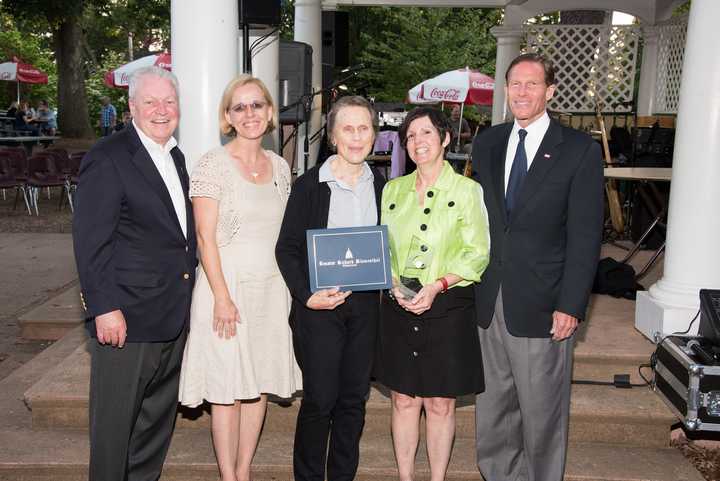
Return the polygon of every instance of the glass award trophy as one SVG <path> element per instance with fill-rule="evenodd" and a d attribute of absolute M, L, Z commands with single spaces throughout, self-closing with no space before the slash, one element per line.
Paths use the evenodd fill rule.
<path fill-rule="evenodd" d="M 432 260 L 433 255 L 431 250 L 419 237 L 413 236 L 406 260 L 401 265 L 401 274 L 399 280 L 394 280 L 394 285 L 405 299 L 412 299 L 420 290 L 423 287 L 419 279 L 430 264 Z"/>

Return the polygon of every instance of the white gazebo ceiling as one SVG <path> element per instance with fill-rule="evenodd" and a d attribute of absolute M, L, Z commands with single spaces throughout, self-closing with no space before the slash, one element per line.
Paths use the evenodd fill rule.
<path fill-rule="evenodd" d="M 504 25 L 515 25 L 523 23 L 526 19 L 549 11 L 568 10 L 590 10 L 594 9 L 612 11 L 620 11 L 638 17 L 645 24 L 654 24 L 659 21 L 669 18 L 675 8 L 686 0 L 322 0 L 323 9 L 332 10 L 340 6 L 411 6 L 434 7 L 506 8 Z"/>

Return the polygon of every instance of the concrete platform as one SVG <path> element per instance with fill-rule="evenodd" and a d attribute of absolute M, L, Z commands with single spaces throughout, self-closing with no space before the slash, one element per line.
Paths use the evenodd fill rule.
<path fill-rule="evenodd" d="M 700 474 L 690 466 L 679 451 L 671 448 L 641 448 L 579 443 L 570 446 L 565 481 L 702 481 Z M 62 433 L 54 431 L 29 432 L 25 431 L 0 431 L 0 438 L 12 448 L 0 451 L 0 480 L 15 481 L 78 481 L 86 479 L 88 450 L 87 439 L 83 433 L 70 431 Z M 162 480 L 182 481 L 214 479 L 217 473 L 209 432 L 202 430 L 184 430 L 174 435 Z M 263 433 L 253 467 L 253 480 L 292 480 L 292 437 L 269 433 Z M 374 436 L 366 434 L 362 437 L 360 466 L 357 480 L 394 481 L 397 477 L 390 436 Z M 457 439 L 455 444 L 452 458 L 446 479 L 483 481 L 475 465 L 475 446 L 473 440 Z M 430 479 L 425 449 L 421 442 L 416 467 L 418 480 Z"/>
<path fill-rule="evenodd" d="M 571 407 L 570 440 L 582 442 L 602 442 L 642 446 L 665 447 L 669 445 L 670 427 L 676 420 L 658 397 L 647 388 L 621 389 L 603 386 L 574 385 L 572 394 Z M 25 393 L 25 401 L 31 411 L 33 428 L 74 429 L 87 429 L 87 417 L 89 374 L 89 355 L 84 345 L 79 345 L 74 352 L 43 375 L 37 383 Z M 389 429 L 391 409 L 387 392 L 383 388 L 373 387 L 367 407 L 366 431 L 386 433 Z M 293 434 L 299 401 L 295 400 L 290 406 L 270 403 L 266 431 Z M 474 397 L 460 398 L 457 416 L 457 437 L 471 439 L 475 437 L 474 412 Z M 189 427 L 209 428 L 209 415 L 201 409 L 183 411 L 178 423 L 179 430 Z"/>
<path fill-rule="evenodd" d="M 76 327 L 47 350 L 0 382 L 0 409 L 7 414 L 0 419 L 0 481 L 73 481 L 86 479 L 88 454 L 87 425 L 87 401 L 89 358 L 85 348 L 86 338 L 82 328 Z M 675 420 L 655 394 L 644 388 L 623 390 L 602 386 L 575 385 L 573 389 L 571 429 L 566 481 L 702 481 L 702 477 L 676 449 L 668 447 L 670 426 Z M 609 381 L 615 373 L 635 373 L 638 364 L 646 362 L 654 347 L 633 328 L 633 302 L 605 297 L 593 297 L 588 321 L 582 325 L 577 337 L 574 378 Z M 216 467 L 210 439 L 208 414 L 201 409 L 181 414 L 162 479 L 169 481 L 207 480 L 216 478 Z M 271 403 L 254 466 L 254 480 L 290 480 L 293 432 L 298 401 L 288 404 Z M 361 464 L 357 479 L 365 481 L 387 481 L 397 479 L 389 429 L 389 400 L 381 388 L 374 388 L 369 402 L 366 427 L 361 446 Z M 471 397 L 459 400 L 457 437 L 447 479 L 482 481 L 474 462 L 474 406 Z M 77 293 L 71 290 L 51 300 L 46 310 L 38 309 L 34 320 L 42 322 L 42 311 L 51 317 L 62 311 L 71 312 L 70 304 L 77 301 Z M 430 479 L 425 451 L 421 445 L 418 454 L 417 480 Z"/>
<path fill-rule="evenodd" d="M 61 338 L 70 331 L 84 322 L 84 312 L 80 303 L 80 287 L 76 285 L 20 317 L 18 321 L 21 329 L 21 337 L 26 339 L 45 340 L 56 340 Z"/>

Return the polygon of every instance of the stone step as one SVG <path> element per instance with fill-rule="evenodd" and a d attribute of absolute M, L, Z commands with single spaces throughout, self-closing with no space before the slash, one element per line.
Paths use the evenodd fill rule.
<path fill-rule="evenodd" d="M 574 379 L 601 381 L 612 381 L 614 374 L 630 374 L 632 383 L 643 383 L 637 372 L 638 364 L 647 363 L 654 349 L 654 345 L 633 328 L 634 302 L 624 299 L 616 299 L 608 296 L 592 295 L 588 312 L 588 319 L 580 324 L 576 337 L 576 345 L 574 355 Z M 25 339 L 48 340 L 57 340 L 70 330 L 83 322 L 84 313 L 80 304 L 79 287 L 76 285 L 20 317 L 21 334 Z"/>
<path fill-rule="evenodd" d="M 629 375 L 630 381 L 633 385 L 647 385 L 638 372 L 638 365 L 647 363 L 647 359 L 641 362 L 629 361 L 624 362 L 622 361 L 606 360 L 600 361 L 593 359 L 589 360 L 583 359 L 579 359 L 576 357 L 573 368 L 573 381 L 580 384 L 584 381 L 593 381 L 608 382 L 612 383 L 615 375 L 624 374 Z M 642 372 L 645 377 L 649 379 L 652 377 L 652 370 L 648 368 L 643 368 Z"/>
<path fill-rule="evenodd" d="M 630 374 L 632 383 L 639 384 L 644 382 L 638 374 L 638 365 L 647 364 L 656 346 L 634 328 L 634 301 L 602 295 L 592 295 L 586 321 L 580 323 L 575 338 L 573 380 L 612 381 L 615 374 Z M 650 374 L 647 368 L 643 372 L 647 378 Z"/>
<path fill-rule="evenodd" d="M 80 299 L 80 287 L 76 285 L 26 313 L 17 320 L 21 330 L 21 337 L 25 339 L 42 340 L 57 340 L 79 325 L 83 323 L 84 315 Z"/>
<path fill-rule="evenodd" d="M 0 432 L 0 481 L 78 481 L 87 479 L 88 442 L 86 433 L 79 431 L 60 432 L 56 431 L 11 430 Z M 617 446 L 595 443 L 570 443 L 565 481 L 703 481 L 702 477 L 677 449 Z M 209 432 L 205 430 L 182 430 L 175 432 L 161 481 L 189 481 L 213 479 L 217 474 Z M 263 433 L 253 465 L 253 480 L 292 480 L 292 437 L 275 433 Z M 390 437 L 365 434 L 361 442 L 361 456 L 357 479 L 361 481 L 393 481 L 398 479 Z M 447 476 L 448 480 L 483 481 L 475 465 L 475 443 L 469 439 L 456 439 Z M 429 480 L 429 471 L 424 445 L 421 441 L 416 464 L 416 479 Z"/>
<path fill-rule="evenodd" d="M 570 439 L 580 442 L 596 442 L 619 443 L 628 445 L 664 447 L 668 445 L 670 426 L 677 421 L 659 398 L 647 388 L 620 389 L 602 386 L 573 385 L 571 407 Z M 89 356 L 83 344 L 69 356 L 49 371 L 25 393 L 25 401 L 32 411 L 32 424 L 36 429 L 49 428 L 87 428 Z M 373 386 L 367 408 L 366 424 L 368 432 L 386 432 L 390 423 L 391 408 L 387 390 L 381 387 Z M 265 429 L 270 432 L 293 433 L 299 402 L 296 398 L 290 405 L 274 402 L 270 403 Z M 474 413 L 474 398 L 470 396 L 458 399 L 457 424 L 457 438 L 473 438 L 475 434 Z M 192 427 L 208 428 L 210 415 L 203 409 L 183 409 L 177 426 L 181 429 Z"/>

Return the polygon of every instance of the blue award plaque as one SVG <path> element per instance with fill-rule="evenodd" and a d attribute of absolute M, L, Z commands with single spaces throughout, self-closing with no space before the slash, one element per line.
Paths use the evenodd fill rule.
<path fill-rule="evenodd" d="M 392 285 L 387 225 L 376 226 L 307 230 L 307 240 L 310 284 L 311 292 L 334 287 L 338 287 L 342 290 L 362 291 L 369 290 L 389 289 Z"/>

